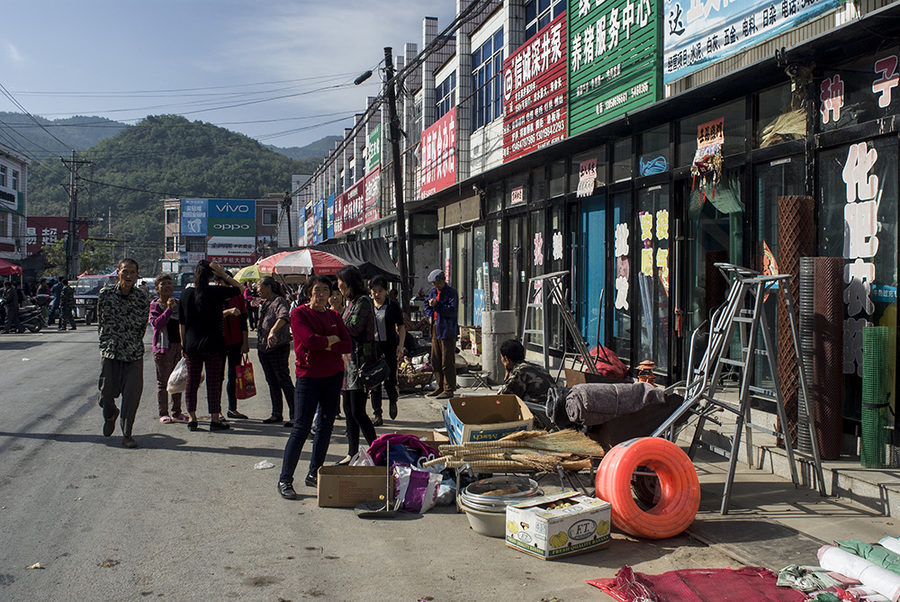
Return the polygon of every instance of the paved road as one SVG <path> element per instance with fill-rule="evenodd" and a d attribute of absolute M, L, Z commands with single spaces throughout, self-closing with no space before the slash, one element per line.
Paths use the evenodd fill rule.
<path fill-rule="evenodd" d="M 188 431 L 184 424 L 161 425 L 157 420 L 153 363 L 145 361 L 145 391 L 135 427 L 136 450 L 123 449 L 119 434 L 108 439 L 101 436 L 102 415 L 95 401 L 99 361 L 95 329 L 81 328 L 75 332 L 0 336 L 0 560 L 0 600 L 126 600 L 149 599 L 192 600 L 400 600 L 471 601 L 607 600 L 606 596 L 584 583 L 584 579 L 611 576 L 625 563 L 652 574 L 678 568 L 736 566 L 730 559 L 685 537 L 659 542 L 641 542 L 616 534 L 610 549 L 550 563 L 523 555 L 470 530 L 466 518 L 445 507 L 405 520 L 372 522 L 357 518 L 351 510 L 317 508 L 314 491 L 298 483 L 301 500 L 283 501 L 274 490 L 278 469 L 254 470 L 254 464 L 266 458 L 279 466 L 288 429 L 260 423 L 269 413 L 267 395 L 243 402 L 241 408 L 252 420 L 235 422 L 229 432 Z M 397 426 L 413 427 L 438 424 L 440 405 L 419 396 L 403 397 Z M 347 451 L 339 422 L 328 459 L 336 462 Z M 298 476 L 309 458 L 305 450 Z M 26 569 L 39 562 L 44 569 Z"/>

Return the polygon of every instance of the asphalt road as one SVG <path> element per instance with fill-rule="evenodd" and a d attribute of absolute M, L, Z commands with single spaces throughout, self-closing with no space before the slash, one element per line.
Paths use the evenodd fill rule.
<path fill-rule="evenodd" d="M 108 439 L 101 436 L 102 416 L 96 400 L 100 360 L 95 329 L 81 327 L 76 331 L 0 336 L 0 600 L 305 600 L 566 601 L 611 599 L 583 581 L 612 575 L 625 563 L 649 574 L 684 568 L 736 566 L 729 558 L 684 536 L 659 542 L 637 541 L 615 532 L 610 549 L 554 561 L 543 561 L 508 549 L 502 540 L 484 537 L 470 530 L 466 517 L 447 507 L 393 521 L 358 519 L 352 510 L 317 508 L 315 491 L 302 485 L 308 454 L 304 449 L 296 483 L 301 500 L 281 500 L 275 489 L 287 428 L 260 423 L 270 408 L 267 393 L 241 403 L 240 409 L 252 419 L 232 422 L 232 431 L 210 433 L 203 421 L 199 432 L 189 432 L 184 424 L 161 425 L 157 419 L 154 368 L 147 344 L 144 393 L 134 432 L 139 449 L 124 449 L 119 433 Z M 440 405 L 419 395 L 403 397 L 399 417 L 378 431 L 388 432 L 391 425 L 410 428 L 440 425 Z M 328 460 L 338 461 L 347 450 L 341 421 L 337 423 Z M 265 458 L 277 465 L 273 470 L 254 470 L 254 465 Z"/>

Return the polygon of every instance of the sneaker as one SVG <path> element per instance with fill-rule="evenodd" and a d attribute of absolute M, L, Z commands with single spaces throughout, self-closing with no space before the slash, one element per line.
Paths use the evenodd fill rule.
<path fill-rule="evenodd" d="M 109 419 L 105 419 L 103 427 L 103 435 L 106 437 L 110 437 L 113 433 L 115 431 L 116 421 L 120 413 L 119 408 L 114 408 L 115 411 L 113 416 Z"/>
<path fill-rule="evenodd" d="M 130 436 L 127 435 L 123 437 L 122 442 L 123 446 L 130 449 L 136 448 L 139 446 L 134 439 Z"/>
<path fill-rule="evenodd" d="M 282 498 L 291 500 L 295 500 L 298 496 L 292 486 L 292 483 L 279 482 L 277 485 L 277 489 Z"/>
<path fill-rule="evenodd" d="M 396 419 L 398 413 L 398 409 L 397 402 L 395 401 L 391 401 L 389 405 L 389 415 L 392 420 Z"/>
<path fill-rule="evenodd" d="M 248 419 L 248 416 L 245 415 L 237 411 L 228 410 L 227 412 L 227 416 L 228 418 L 237 419 Z"/>
<path fill-rule="evenodd" d="M 317 487 L 317 475 L 314 475 L 310 474 L 312 475 L 307 475 L 305 479 L 305 485 L 309 487 Z"/>

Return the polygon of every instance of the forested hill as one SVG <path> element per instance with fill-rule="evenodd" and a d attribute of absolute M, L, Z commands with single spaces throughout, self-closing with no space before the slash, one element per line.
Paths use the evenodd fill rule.
<path fill-rule="evenodd" d="M 143 273 L 151 274 L 163 249 L 163 216 L 162 199 L 184 197 L 261 198 L 271 193 L 287 193 L 290 188 L 292 174 L 310 173 L 321 160 L 313 159 L 302 162 L 289 159 L 244 135 L 202 122 L 192 122 L 180 116 L 165 115 L 149 117 L 79 154 L 78 159 L 92 162 L 79 169 L 79 216 L 106 219 L 111 207 L 112 224 L 98 223 L 91 228 L 91 235 L 104 237 L 110 229 L 114 237 L 128 239 L 128 251 L 140 261 Z M 28 184 L 28 212 L 32 215 L 67 215 L 68 199 L 64 186 L 69 183 L 69 172 L 60 158 L 30 163 Z"/>
<path fill-rule="evenodd" d="M 105 138 L 116 135 L 128 125 L 97 116 L 76 116 L 53 120 L 37 116 L 33 118 L 27 114 L 0 111 L 0 143 L 12 148 L 30 160 L 41 160 L 49 156 L 65 156 L 71 153 L 71 149 L 85 150 L 95 145 Z"/>

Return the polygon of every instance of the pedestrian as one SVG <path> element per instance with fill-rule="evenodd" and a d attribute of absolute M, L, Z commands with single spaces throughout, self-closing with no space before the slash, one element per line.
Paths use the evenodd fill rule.
<path fill-rule="evenodd" d="M 369 283 L 375 310 L 375 338 L 380 356 L 384 358 L 388 368 L 388 374 L 383 385 L 379 385 L 371 390 L 371 403 L 374 415 L 373 426 L 383 425 L 382 390 L 386 392 L 389 402 L 389 415 L 392 420 L 397 418 L 398 410 L 398 395 L 397 377 L 398 363 L 402 359 L 406 335 L 406 329 L 401 308 L 398 302 L 388 296 L 386 277 L 377 274 Z"/>
<path fill-rule="evenodd" d="M 75 294 L 74 289 L 70 286 L 67 278 L 63 278 L 62 283 L 63 287 L 60 296 L 58 330 L 65 331 L 70 324 L 72 330 L 76 330 L 74 311 L 75 311 Z M 149 293 L 145 290 L 143 291 L 147 294 L 149 299 Z"/>
<path fill-rule="evenodd" d="M 3 331 L 1 331 L 5 334 L 9 333 L 11 329 L 18 333 L 25 332 L 19 321 L 19 309 L 20 307 L 18 293 L 10 279 L 3 282 L 3 293 L 2 298 L 4 306 L 6 310 L 6 319 Z"/>
<path fill-rule="evenodd" d="M 336 415 L 340 404 L 340 393 L 344 375 L 344 362 L 342 354 L 350 352 L 352 347 L 349 333 L 340 315 L 327 307 L 332 285 L 324 276 L 311 276 L 306 287 L 311 300 L 307 303 L 291 310 L 291 329 L 296 360 L 295 415 L 294 425 L 285 447 L 282 468 L 278 483 L 278 494 L 287 499 L 295 499 L 297 495 L 293 488 L 293 477 L 305 442 L 315 421 L 316 426 L 311 456 L 305 484 L 312 487 L 317 486 L 317 471 L 324 464 Z"/>
<path fill-rule="evenodd" d="M 223 318 L 223 307 L 226 300 L 240 293 L 240 286 L 219 264 L 201 260 L 194 269 L 195 279 L 194 286 L 187 289 L 182 293 L 179 305 L 181 335 L 188 372 L 185 393 L 185 404 L 189 415 L 188 430 L 198 431 L 197 409 L 201 372 L 205 366 L 207 399 L 210 416 L 210 431 L 226 430 L 230 427 L 221 417 L 221 398 L 225 359 L 225 346 Z M 228 286 L 212 286 L 209 281 L 215 276 L 222 278 Z"/>
<path fill-rule="evenodd" d="M 357 267 L 352 265 L 341 268 L 337 273 L 338 286 L 346 303 L 343 319 L 353 343 L 351 352 L 346 357 L 346 370 L 343 397 L 343 406 L 347 423 L 348 455 L 338 464 L 348 464 L 354 455 L 358 453 L 361 432 L 371 446 L 377 435 L 366 410 L 366 390 L 359 376 L 359 368 L 377 361 L 377 348 L 375 342 L 375 315 L 373 302 L 365 286 L 362 275 Z"/>
<path fill-rule="evenodd" d="M 223 312 L 225 349 L 227 363 L 226 392 L 228 400 L 227 417 L 235 419 L 247 419 L 248 417 L 238 411 L 236 391 L 237 369 L 242 363 L 242 356 L 249 353 L 248 313 L 243 295 L 236 295 L 226 300 Z M 228 285 L 223 279 L 216 277 L 216 285 L 225 286 Z"/>
<path fill-rule="evenodd" d="M 443 271 L 436 269 L 430 273 L 428 278 L 433 286 L 425 305 L 425 314 L 431 323 L 432 337 L 431 362 L 436 381 L 436 389 L 427 396 L 442 399 L 450 399 L 456 388 L 456 372 L 455 361 L 456 339 L 459 334 L 458 319 L 458 292 L 446 282 L 446 277 Z"/>
<path fill-rule="evenodd" d="M 248 323 L 249 329 L 256 330 L 256 312 L 253 306 L 254 296 L 252 288 L 252 283 L 248 282 L 243 284 L 242 294 L 247 312 Z"/>
<path fill-rule="evenodd" d="M 332 288 L 331 295 L 328 302 L 328 307 L 334 310 L 340 315 L 342 315 L 345 308 L 345 301 L 336 280 L 332 284 Z"/>
<path fill-rule="evenodd" d="M 295 416 L 294 402 L 294 385 L 290 378 L 289 361 L 291 340 L 290 325 L 290 309 L 289 304 L 282 294 L 280 286 L 270 275 L 259 280 L 257 287 L 260 297 L 263 301 L 259 311 L 257 339 L 259 361 L 263 369 L 269 389 L 272 406 L 272 415 L 262 422 L 269 424 L 282 422 L 284 402 L 288 404 L 290 415 L 290 421 L 284 423 L 284 427 L 292 427 Z"/>
<path fill-rule="evenodd" d="M 137 444 L 133 437 L 133 427 L 143 388 L 143 365 L 144 347 L 143 338 L 147 328 L 150 300 L 148 293 L 135 285 L 139 272 L 138 262 L 131 258 L 123 258 L 118 265 L 116 283 L 107 285 L 100 291 L 98 301 L 98 327 L 102 364 L 99 382 L 99 401 L 104 416 L 103 435 L 108 438 L 115 430 L 117 418 L 121 415 L 120 422 L 123 435 L 122 443 L 127 448 L 136 448 Z M 115 399 L 121 395 L 121 411 L 116 405 Z"/>
<path fill-rule="evenodd" d="M 162 274 L 155 278 L 155 288 L 159 296 L 150 302 L 150 324 L 153 330 L 152 347 L 156 372 L 159 421 L 164 424 L 175 422 L 187 423 L 190 418 L 182 412 L 182 392 L 171 394 L 171 417 L 169 413 L 169 394 L 167 388 L 169 377 L 182 356 L 182 350 L 179 319 L 179 304 L 177 299 L 173 297 L 174 285 L 172 275 Z"/>
<path fill-rule="evenodd" d="M 504 383 L 498 394 L 510 394 L 517 395 L 526 402 L 546 404 L 548 390 L 556 385 L 555 381 L 549 373 L 541 367 L 525 361 L 525 349 L 521 342 L 515 339 L 508 339 L 501 344 L 499 350 L 501 362 L 506 370 Z"/>
<path fill-rule="evenodd" d="M 39 296 L 44 295 L 50 295 L 50 288 L 47 281 L 47 278 L 43 277 L 40 279 L 35 292 L 35 295 Z"/>
<path fill-rule="evenodd" d="M 51 288 L 51 294 L 53 298 L 51 303 L 48 324 L 53 325 L 55 320 L 58 316 L 60 300 L 63 287 L 62 278 L 59 278 Z"/>

